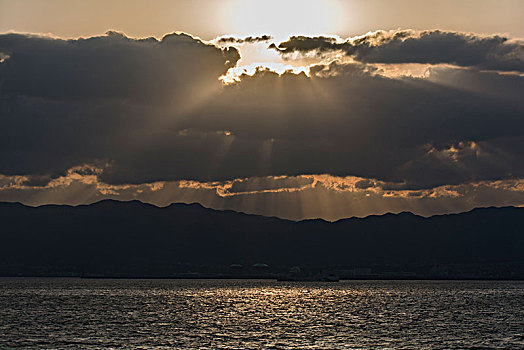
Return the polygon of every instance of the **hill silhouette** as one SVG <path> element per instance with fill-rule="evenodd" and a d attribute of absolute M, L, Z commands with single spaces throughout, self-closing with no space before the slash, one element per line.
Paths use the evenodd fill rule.
<path fill-rule="evenodd" d="M 52 205 L 31 207 L 16 203 L 0 203 L 0 275 L 87 274 L 162 276 L 192 271 L 211 273 L 223 272 L 232 263 L 244 264 L 265 263 L 273 270 L 285 270 L 295 265 L 311 268 L 345 269 L 359 267 L 371 267 L 378 271 L 434 271 L 445 266 L 467 266 L 478 274 L 493 277 L 519 277 L 523 275 L 524 249 L 524 208 L 482 208 L 459 214 L 442 215 L 425 218 L 410 213 L 390 214 L 340 220 L 332 223 L 320 220 L 291 221 L 233 212 L 208 209 L 196 204 L 174 204 L 161 208 L 137 201 L 125 202 L 106 200 L 89 205 L 72 206 Z"/>

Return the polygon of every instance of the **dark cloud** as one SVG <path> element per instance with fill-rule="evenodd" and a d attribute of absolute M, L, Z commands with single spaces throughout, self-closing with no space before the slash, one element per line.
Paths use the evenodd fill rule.
<path fill-rule="evenodd" d="M 254 43 L 265 42 L 269 41 L 273 39 L 273 37 L 269 35 L 264 35 L 260 36 L 248 36 L 243 38 L 233 37 L 221 37 L 217 40 L 215 41 L 219 44 L 227 44 L 232 43 L 230 44 L 237 43 L 235 44 L 248 43 Z"/>
<path fill-rule="evenodd" d="M 221 50 L 212 45 L 208 45 L 186 34 L 168 34 L 159 41 L 153 38 L 141 39 L 133 39 L 116 32 L 109 32 L 105 35 L 83 39 L 65 40 L 52 38 L 17 34 L 0 34 L 0 52 L 9 57 L 0 64 L 1 90 L 2 96 L 13 95 L 51 99 L 66 100 L 74 99 L 85 100 L 117 98 L 149 103 L 176 103 L 198 94 L 200 89 L 219 84 L 217 77 L 225 73 L 228 68 L 234 66 L 240 57 L 236 49 L 232 48 Z"/>
<path fill-rule="evenodd" d="M 524 42 L 497 35 L 483 36 L 465 33 L 435 30 L 429 31 L 419 31 L 403 30 L 391 32 L 381 31 L 341 42 L 329 37 L 313 37 L 295 36 L 277 46 L 270 46 L 284 54 L 294 52 L 309 52 L 314 51 L 320 53 L 339 50 L 359 61 L 369 63 L 407 63 L 450 64 L 466 67 L 475 67 L 481 69 L 524 72 Z"/>
<path fill-rule="evenodd" d="M 278 50 L 283 53 L 298 52 L 321 51 L 319 52 L 327 51 L 340 50 L 343 44 L 337 42 L 337 38 L 322 36 L 313 37 L 303 36 L 292 36 L 289 40 L 281 43 L 277 46 L 276 44 L 272 43 L 268 48 Z"/>
<path fill-rule="evenodd" d="M 413 78 L 391 79 L 366 72 L 366 66 L 350 64 L 334 64 L 313 69 L 312 78 L 287 73 L 281 76 L 267 71 L 243 79 L 241 83 L 225 90 L 220 99 L 205 107 L 213 111 L 211 115 L 202 114 L 188 122 L 194 127 L 202 130 L 227 129 L 235 136 L 239 146 L 248 139 L 252 148 L 243 148 L 255 157 L 249 159 L 233 161 L 236 156 L 234 146 L 224 162 L 231 173 L 241 167 L 244 176 L 316 173 L 327 173 L 340 176 L 353 175 L 407 183 L 413 188 L 483 179 L 522 175 L 523 104 L 516 97 L 511 99 L 503 93 L 497 94 L 466 90 L 463 85 L 449 86 L 437 84 L 439 71 L 434 71 L 432 79 L 417 79 Z M 476 73 L 486 80 L 496 80 L 498 85 L 516 88 L 523 92 L 524 80 L 493 73 Z M 270 150 L 269 166 L 265 168 L 260 165 L 264 146 Z"/>
<path fill-rule="evenodd" d="M 374 186 L 375 184 L 372 180 L 366 179 L 362 179 L 364 180 L 360 180 L 355 183 L 355 187 L 361 189 L 366 189 Z"/>
<path fill-rule="evenodd" d="M 353 175 L 402 185 L 404 189 L 418 189 L 466 182 L 524 177 L 524 103 L 521 98 L 524 85 L 524 77 L 449 68 L 432 69 L 429 78 L 387 78 L 374 68 L 362 63 L 319 65 L 311 68 L 311 75 L 286 73 L 281 75 L 262 69 L 253 76 L 243 76 L 239 83 L 223 87 L 218 78 L 240 58 L 235 49 L 222 50 L 184 34 L 169 35 L 161 39 L 132 39 L 112 33 L 106 36 L 75 40 L 62 40 L 14 34 L 0 35 L 0 50 L 9 57 L 0 64 L 0 175 L 32 175 L 38 184 L 65 174 L 72 168 L 88 164 L 97 166 L 100 181 L 114 185 L 176 180 L 222 181 L 250 177 L 311 174 Z M 286 188 L 289 184 L 268 184 L 240 181 L 231 191 L 241 192 L 250 188 Z"/>

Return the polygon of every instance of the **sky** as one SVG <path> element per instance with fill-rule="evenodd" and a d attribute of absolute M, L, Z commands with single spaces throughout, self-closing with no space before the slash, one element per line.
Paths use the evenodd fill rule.
<path fill-rule="evenodd" d="M 524 3 L 519 0 L 451 0 L 432 1 L 408 0 L 387 1 L 371 0 L 209 0 L 111 0 L 0 0 L 0 32 L 13 31 L 37 33 L 47 33 L 64 38 L 99 35 L 111 29 L 121 31 L 132 37 L 154 36 L 160 38 L 173 31 L 183 31 L 207 40 L 223 35 L 234 34 L 242 36 L 271 34 L 282 39 L 294 34 L 334 34 L 347 37 L 365 34 L 370 31 L 404 29 L 440 29 L 491 34 L 502 33 L 518 37 L 524 36 L 522 21 Z"/>
<path fill-rule="evenodd" d="M 0 201 L 18 201 L 29 205 L 90 203 L 107 198 L 126 200 L 136 199 L 162 206 L 175 202 L 198 202 L 205 206 L 298 220 L 319 217 L 330 221 L 346 217 L 407 211 L 426 216 L 489 206 L 524 205 L 524 10 L 523 1 L 254 1 L 106 1 L 0 0 Z"/>

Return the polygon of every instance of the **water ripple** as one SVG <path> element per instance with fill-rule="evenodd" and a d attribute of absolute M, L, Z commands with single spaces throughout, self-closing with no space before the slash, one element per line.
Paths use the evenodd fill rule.
<path fill-rule="evenodd" d="M 226 280 L 92 280 L 70 279 L 0 279 L 0 348 L 49 349 L 139 349 L 352 349 L 524 349 L 524 282 L 349 281 L 334 283 L 297 283 L 266 281 Z"/>

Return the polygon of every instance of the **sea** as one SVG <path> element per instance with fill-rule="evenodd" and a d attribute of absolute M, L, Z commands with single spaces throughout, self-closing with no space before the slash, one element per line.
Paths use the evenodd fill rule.
<path fill-rule="evenodd" d="M 0 349 L 513 349 L 524 349 L 524 281 L 342 281 L 334 283 L 308 282 L 280 282 L 269 280 L 172 280 L 49 278 L 0 278 Z"/>

